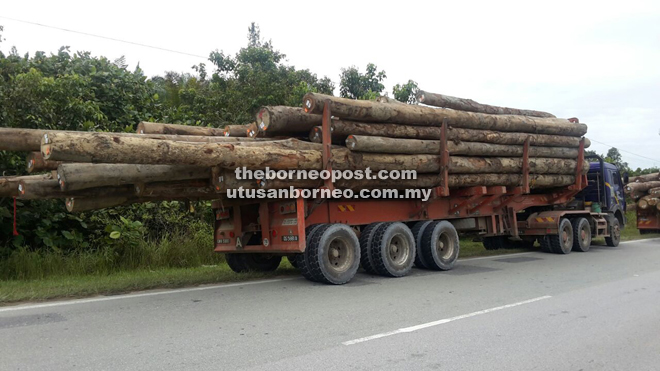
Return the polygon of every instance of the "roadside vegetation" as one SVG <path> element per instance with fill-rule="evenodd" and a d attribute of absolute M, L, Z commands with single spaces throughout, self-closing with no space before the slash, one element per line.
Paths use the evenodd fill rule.
<path fill-rule="evenodd" d="M 133 132 L 140 120 L 216 127 L 253 122 L 254 113 L 263 105 L 298 105 L 308 91 L 333 94 L 336 84 L 328 77 L 320 77 L 308 69 L 297 69 L 286 61 L 286 55 L 275 49 L 272 42 L 263 40 L 258 27 L 253 24 L 248 28 L 248 44 L 233 56 L 217 50 L 209 53 L 209 62 L 196 65 L 188 72 L 168 72 L 161 76 L 146 77 L 139 67 L 129 71 L 124 57 L 115 60 L 93 56 L 87 52 L 72 52 L 69 47 L 63 47 L 55 54 L 21 54 L 16 47 L 8 48 L 0 32 L 0 127 L 126 132 Z M 0 303 L 117 293 L 160 287 L 174 287 L 285 275 L 297 272 L 285 260 L 278 271 L 270 274 L 233 274 L 226 265 L 222 255 L 213 253 L 212 211 L 208 202 L 170 202 L 148 203 L 75 214 L 67 213 L 62 200 L 16 201 L 0 197 Z M 356 65 L 343 68 L 338 78 L 340 96 L 358 99 L 371 99 L 385 93 L 383 84 L 386 72 L 369 63 L 362 72 Z M 0 176 L 24 175 L 26 171 L 25 155 L 0 151 Z M 395 85 L 391 95 L 399 101 L 413 103 L 418 84 L 411 80 Z M 522 250 L 486 251 L 479 242 L 463 239 L 461 257 L 517 252 Z M 624 239 L 638 238 L 640 233 L 628 229 L 624 232 Z M 607 155 L 614 161 L 621 161 L 618 151 Z"/>

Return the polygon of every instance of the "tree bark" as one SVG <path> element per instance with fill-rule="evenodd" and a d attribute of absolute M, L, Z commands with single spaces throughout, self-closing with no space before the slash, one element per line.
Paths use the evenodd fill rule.
<path fill-rule="evenodd" d="M 638 193 L 645 192 L 653 188 L 655 188 L 660 187 L 660 181 L 650 181 L 648 182 L 632 183 L 628 183 L 624 188 L 626 193 L 630 194 L 631 193 Z"/>
<path fill-rule="evenodd" d="M 25 176 L 4 176 L 0 177 L 0 197 L 19 197 L 19 192 L 18 187 L 20 182 L 24 180 L 28 180 L 32 181 L 37 180 L 43 181 L 55 179 L 54 178 L 51 172 L 46 174 L 35 175 Z"/>
<path fill-rule="evenodd" d="M 223 197 L 217 193 L 211 185 L 208 178 L 205 180 L 193 180 L 173 182 L 160 182 L 136 184 L 134 187 L 134 195 L 143 198 L 148 198 L 160 200 L 187 200 L 191 201 L 200 200 L 211 200 Z"/>
<path fill-rule="evenodd" d="M 276 106 L 267 106 L 261 108 L 256 117 L 257 123 L 260 131 L 271 134 L 307 133 L 314 127 L 322 123 L 322 115 L 311 115 L 306 113 L 303 109 L 298 107 Z"/>
<path fill-rule="evenodd" d="M 307 113 L 319 114 L 323 112 L 324 103 L 329 102 L 332 116 L 358 121 L 373 122 L 384 122 L 424 126 L 441 126 L 444 120 L 448 120 L 451 126 L 461 128 L 515 132 L 572 136 L 583 136 L 586 132 L 588 127 L 584 124 L 572 123 L 565 119 L 551 118 L 541 118 L 525 116 L 507 115 L 496 115 L 450 110 L 444 110 L 414 105 L 402 105 L 381 103 L 370 101 L 353 100 L 314 93 L 307 93 L 303 99 L 303 105 Z"/>
<path fill-rule="evenodd" d="M 58 161 L 51 161 L 43 159 L 43 157 L 40 152 L 30 152 L 26 158 L 27 164 L 27 169 L 28 173 L 34 173 L 46 171 L 51 171 L 56 170 L 60 163 L 62 162 Z"/>
<path fill-rule="evenodd" d="M 170 124 L 147 122 L 140 122 L 137 127 L 137 133 L 142 134 L 157 134 L 180 135 L 214 136 L 224 136 L 224 130 L 219 128 L 186 125 Z"/>
<path fill-rule="evenodd" d="M 62 191 L 71 191 L 108 186 L 119 186 L 129 184 L 197 179 L 209 179 L 211 170 L 207 167 L 194 167 L 183 165 L 146 165 L 124 164 L 103 164 L 71 163 L 58 166 L 58 180 Z"/>
<path fill-rule="evenodd" d="M 346 145 L 350 150 L 360 152 L 404 154 L 438 154 L 441 150 L 439 141 L 408 139 L 396 139 L 383 137 L 362 136 L 352 135 L 346 139 Z M 522 156 L 523 152 L 523 146 L 507 145 L 473 142 L 458 142 L 450 141 L 447 144 L 450 155 L 484 156 L 495 156 L 518 157 Z M 576 159 L 579 151 L 575 148 L 553 147 L 544 147 L 530 146 L 530 157 L 550 157 Z"/>
<path fill-rule="evenodd" d="M 520 133 L 510 133 L 485 130 L 465 129 L 450 127 L 447 134 L 449 140 L 454 140 L 480 142 L 498 144 L 522 145 L 529 136 L 531 145 L 559 147 L 579 147 L 580 138 L 555 135 Z M 396 138 L 421 139 L 429 139 L 436 140 L 440 138 L 440 128 L 436 127 L 373 123 L 364 123 L 340 120 L 333 120 L 331 126 L 333 136 L 363 135 Z M 585 148 L 589 148 L 591 143 L 589 138 L 585 138 Z"/>
<path fill-rule="evenodd" d="M 649 182 L 650 181 L 660 181 L 660 173 L 651 173 L 653 174 L 648 174 L 632 177 L 629 178 L 629 183 Z"/>
<path fill-rule="evenodd" d="M 471 99 L 460 98 L 439 94 L 426 92 L 419 90 L 416 96 L 419 102 L 430 106 L 453 109 L 456 110 L 474 112 L 478 113 L 506 115 L 519 115 L 546 118 L 555 118 L 556 116 L 546 112 L 539 111 L 496 106 L 479 103 Z"/>
<path fill-rule="evenodd" d="M 227 125 L 224 129 L 224 136 L 227 137 L 247 137 L 247 133 L 248 125 Z"/>

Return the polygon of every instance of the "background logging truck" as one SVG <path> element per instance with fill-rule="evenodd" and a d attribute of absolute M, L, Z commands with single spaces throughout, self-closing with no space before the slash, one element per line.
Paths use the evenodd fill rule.
<path fill-rule="evenodd" d="M 532 245 L 537 240 L 544 251 L 566 255 L 573 250 L 587 252 L 593 238 L 604 237 L 609 246 L 618 246 L 625 219 L 625 201 L 621 176 L 614 165 L 606 164 L 599 158 L 591 164 L 584 161 L 585 137 L 578 142 L 577 159 L 571 184 L 533 188 L 534 182 L 540 178 L 530 176 L 531 158 L 530 135 L 523 143 L 519 186 L 492 185 L 487 178 L 479 178 L 485 183 L 453 189 L 451 183 L 448 131 L 452 121 L 446 119 L 440 127 L 440 159 L 439 186 L 433 187 L 433 197 L 427 201 L 394 199 L 306 199 L 259 201 L 232 206 L 225 206 L 216 201 L 215 251 L 225 253 L 229 265 L 235 272 L 276 269 L 284 255 L 308 280 L 332 284 L 342 284 L 351 280 L 361 265 L 368 273 L 397 277 L 407 275 L 413 266 L 434 270 L 451 270 L 459 255 L 459 233 L 481 235 L 485 249 L 500 249 L 516 244 Z M 332 170 L 331 151 L 332 126 L 331 111 L 336 102 L 324 101 L 321 132 L 323 147 L 323 162 L 325 169 Z M 325 187 L 332 188 L 334 184 L 326 182 Z"/>

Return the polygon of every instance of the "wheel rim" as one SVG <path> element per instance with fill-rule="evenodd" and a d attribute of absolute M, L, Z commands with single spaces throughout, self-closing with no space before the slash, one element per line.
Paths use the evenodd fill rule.
<path fill-rule="evenodd" d="M 562 229 L 562 232 L 560 236 L 563 249 L 571 249 L 573 244 L 572 238 L 573 239 L 572 233 L 569 233 L 568 226 L 567 226 Z"/>
<path fill-rule="evenodd" d="M 330 268 L 337 272 L 344 272 L 348 270 L 351 266 L 354 258 L 354 253 L 350 246 L 349 242 L 341 238 L 334 238 L 330 243 L 328 249 L 327 256 Z"/>
<path fill-rule="evenodd" d="M 398 234 L 393 236 L 389 242 L 387 250 L 387 255 L 390 261 L 394 266 L 399 267 L 403 267 L 409 259 L 411 252 L 411 246 L 406 238 L 402 234 Z"/>
<path fill-rule="evenodd" d="M 613 229 L 612 233 L 614 241 L 619 241 L 620 237 L 620 227 L 618 224 L 613 227 Z"/>
<path fill-rule="evenodd" d="M 590 232 L 585 224 L 584 224 L 580 230 L 580 238 L 583 246 L 587 247 L 590 243 L 590 239 L 591 237 Z"/>
<path fill-rule="evenodd" d="M 437 255 L 440 259 L 445 260 L 450 260 L 454 254 L 456 247 L 454 242 L 447 233 L 443 233 L 438 236 L 436 247 Z"/>

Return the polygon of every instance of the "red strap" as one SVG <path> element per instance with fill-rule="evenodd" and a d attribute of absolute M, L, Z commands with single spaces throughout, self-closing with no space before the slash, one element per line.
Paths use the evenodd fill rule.
<path fill-rule="evenodd" d="M 16 218 L 17 208 L 16 197 L 14 197 L 14 210 L 13 229 L 13 236 L 18 236 L 19 234 L 17 230 L 17 216 Z"/>

